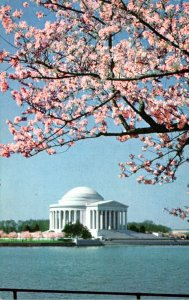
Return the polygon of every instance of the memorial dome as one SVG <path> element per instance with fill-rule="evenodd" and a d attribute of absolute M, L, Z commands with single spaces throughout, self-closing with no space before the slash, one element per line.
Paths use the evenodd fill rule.
<path fill-rule="evenodd" d="M 84 205 L 99 201 L 103 201 L 104 199 L 101 195 L 94 190 L 88 187 L 76 187 L 67 192 L 59 201 L 59 204 L 64 205 Z"/>

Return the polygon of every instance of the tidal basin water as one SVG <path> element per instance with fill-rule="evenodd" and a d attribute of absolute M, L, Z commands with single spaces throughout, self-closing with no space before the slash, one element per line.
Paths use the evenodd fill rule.
<path fill-rule="evenodd" d="M 175 293 L 189 293 L 189 247 L 185 246 L 107 246 L 103 247 L 85 247 L 81 248 L 73 247 L 33 247 L 29 248 L 15 247 L 0 247 L 0 287 L 8 288 L 49 289 L 86 290 L 105 291 L 144 292 Z M 19 299 L 44 299 L 48 298 L 59 299 L 73 299 L 77 298 L 84 299 L 84 296 L 59 295 L 55 296 L 49 295 L 42 296 L 19 294 Z M 11 299 L 12 294 L 4 293 L 0 293 L 0 299 Z M 96 296 L 85 296 L 85 299 L 94 298 Z M 129 299 L 135 299 L 130 297 Z"/>

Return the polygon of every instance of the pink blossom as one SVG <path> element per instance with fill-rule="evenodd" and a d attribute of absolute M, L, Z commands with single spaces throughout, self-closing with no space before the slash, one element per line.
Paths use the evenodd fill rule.
<path fill-rule="evenodd" d="M 11 232 L 8 234 L 9 238 L 17 238 L 18 236 L 18 234 L 14 231 L 12 232 Z"/>
<path fill-rule="evenodd" d="M 31 237 L 31 233 L 28 231 L 24 231 L 20 233 L 20 238 L 25 239 L 30 239 Z"/>
<path fill-rule="evenodd" d="M 3 237 L 4 231 L 2 230 L 0 230 L 0 238 Z"/>
<path fill-rule="evenodd" d="M 0 63 L 2 63 L 4 59 L 8 56 L 8 52 L 4 51 L 0 51 Z M 2 71 L 2 73 L 3 73 L 3 72 Z"/>
<path fill-rule="evenodd" d="M 20 18 L 21 17 L 23 13 L 22 10 L 18 10 L 17 8 L 17 10 L 13 12 L 12 16 L 16 18 Z"/>
<path fill-rule="evenodd" d="M 152 180 L 147 180 L 147 179 L 143 181 L 145 185 L 146 184 L 154 184 L 154 181 Z"/>
<path fill-rule="evenodd" d="M 124 178 L 128 176 L 124 173 L 121 173 L 119 176 L 119 178 Z"/>
<path fill-rule="evenodd" d="M 53 149 L 50 148 L 46 150 L 49 155 L 52 155 L 56 153 L 57 152 Z"/>
<path fill-rule="evenodd" d="M 29 3 L 27 2 L 23 2 L 23 7 L 25 7 L 25 8 L 29 6 Z"/>
<path fill-rule="evenodd" d="M 43 18 L 44 17 L 44 13 L 41 12 L 37 12 L 36 15 L 38 18 L 39 19 Z"/>
<path fill-rule="evenodd" d="M 144 181 L 144 176 L 139 176 L 137 179 L 138 182 L 140 183 Z"/>
<path fill-rule="evenodd" d="M 0 84 L 0 88 L 1 92 L 5 93 L 8 89 L 9 87 L 8 83 L 6 82 L 8 81 L 3 80 L 5 81 L 1 81 Z"/>
<path fill-rule="evenodd" d="M 32 238 L 35 239 L 39 239 L 43 237 L 43 235 L 41 231 L 35 231 L 37 232 L 32 232 L 31 235 Z"/>

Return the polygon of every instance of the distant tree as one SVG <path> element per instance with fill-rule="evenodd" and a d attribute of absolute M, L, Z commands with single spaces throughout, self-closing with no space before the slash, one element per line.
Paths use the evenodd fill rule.
<path fill-rule="evenodd" d="M 165 233 L 170 231 L 171 229 L 168 227 L 160 224 L 156 224 L 152 221 L 147 220 L 143 222 L 140 224 L 144 226 L 146 231 L 155 232 L 160 232 Z"/>
<path fill-rule="evenodd" d="M 9 233 L 15 231 L 16 231 L 17 225 L 15 221 L 13 220 L 2 220 L 4 221 L 0 221 L 0 229 L 4 231 L 5 233 Z"/>
<path fill-rule="evenodd" d="M 23 227 L 23 228 L 22 232 L 23 231 L 31 232 L 32 231 L 30 226 L 27 224 L 26 223 Z"/>
<path fill-rule="evenodd" d="M 168 227 L 163 225 L 157 224 L 156 225 L 153 221 L 147 220 L 141 223 L 133 222 L 128 223 L 128 229 L 137 232 L 160 232 L 165 233 L 170 231 L 171 229 Z"/>
<path fill-rule="evenodd" d="M 49 220 L 37 220 L 39 219 L 35 220 L 31 219 L 29 220 L 25 220 L 23 221 L 19 220 L 17 224 L 17 230 L 18 232 L 25 231 L 29 230 L 30 232 L 41 231 L 47 231 L 49 228 Z M 29 229 L 26 229 L 27 228 Z"/>
<path fill-rule="evenodd" d="M 139 232 L 139 230 L 136 224 L 130 223 L 128 223 L 127 228 L 132 231 Z"/>
<path fill-rule="evenodd" d="M 78 221 L 75 223 L 70 223 L 66 224 L 63 230 L 64 234 L 65 232 L 65 237 L 80 237 L 86 239 L 88 239 L 92 237 L 92 236 L 90 232 L 87 227 L 82 224 Z"/>
<path fill-rule="evenodd" d="M 40 231 L 40 227 L 38 223 L 36 223 L 32 231 L 36 232 Z"/>
<path fill-rule="evenodd" d="M 38 225 L 39 225 L 39 230 L 42 231 L 47 231 L 49 228 L 49 219 L 38 219 L 40 220 L 36 220 Z"/>
<path fill-rule="evenodd" d="M 22 219 L 21 221 L 20 219 L 17 223 L 17 232 L 19 232 L 23 231 L 23 225 L 24 227 L 23 222 Z"/>
<path fill-rule="evenodd" d="M 144 225 L 140 225 L 139 230 L 139 232 L 144 233 L 145 233 L 146 230 Z"/>
<path fill-rule="evenodd" d="M 20 220 L 16 222 L 17 221 L 11 220 L 6 220 L 0 221 L 0 230 L 2 230 L 7 233 L 17 231 L 15 232 L 28 231 L 32 232 L 39 231 L 47 231 L 49 228 L 49 220 L 45 219 L 38 220 L 34 220 L 30 219 L 31 220 Z"/>

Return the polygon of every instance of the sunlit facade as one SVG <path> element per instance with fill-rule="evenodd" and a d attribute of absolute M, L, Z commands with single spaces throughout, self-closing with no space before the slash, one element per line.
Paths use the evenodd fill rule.
<path fill-rule="evenodd" d="M 101 235 L 102 231 L 111 230 L 122 232 L 126 231 L 127 227 L 127 212 L 128 206 L 113 200 L 105 200 L 102 196 L 92 189 L 87 187 L 78 187 L 71 190 L 67 193 L 59 200 L 57 204 L 50 205 L 50 226 L 49 230 L 57 232 L 61 232 L 67 223 L 76 223 L 76 221 L 80 221 L 83 225 L 88 227 L 93 237 L 97 237 Z"/>

